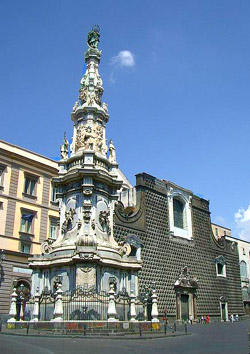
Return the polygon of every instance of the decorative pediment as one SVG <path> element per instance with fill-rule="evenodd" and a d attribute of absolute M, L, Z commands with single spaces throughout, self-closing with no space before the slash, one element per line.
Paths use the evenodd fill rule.
<path fill-rule="evenodd" d="M 214 262 L 218 264 L 225 265 L 226 264 L 226 260 L 225 260 L 224 256 L 220 255 L 221 256 L 217 256 L 214 260 Z"/>
<path fill-rule="evenodd" d="M 192 277 L 190 273 L 190 270 L 186 265 L 182 270 L 180 274 L 179 278 L 175 283 L 174 287 L 177 288 L 190 288 L 197 289 L 198 287 L 198 280 L 194 277 Z"/>
<path fill-rule="evenodd" d="M 141 241 L 137 236 L 133 235 L 130 235 L 126 237 L 126 242 L 131 245 L 137 248 L 141 248 L 143 247 L 143 243 Z"/>

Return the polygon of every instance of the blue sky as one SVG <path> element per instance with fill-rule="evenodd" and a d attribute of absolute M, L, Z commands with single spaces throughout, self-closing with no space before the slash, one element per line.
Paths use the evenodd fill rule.
<path fill-rule="evenodd" d="M 250 2 L 238 0 L 199 1 L 163 0 L 152 1 L 142 0 L 69 1 L 37 0 L 13 1 L 0 0 L 0 84 L 1 130 L 0 139 L 19 145 L 52 158 L 59 158 L 59 149 L 65 129 L 69 138 L 72 134 L 71 109 L 77 98 L 84 60 L 87 33 L 95 23 L 101 27 L 101 38 L 100 47 L 103 51 L 100 72 L 104 82 L 104 101 L 109 104 L 110 121 L 107 127 L 107 137 L 112 138 L 116 146 L 118 161 L 122 170 L 134 184 L 134 174 L 144 171 L 157 177 L 172 181 L 210 200 L 212 221 L 232 228 L 234 237 L 240 236 L 250 239 L 250 169 L 249 165 L 250 101 Z M 124 59 L 123 51 L 127 51 L 129 64 Z"/>

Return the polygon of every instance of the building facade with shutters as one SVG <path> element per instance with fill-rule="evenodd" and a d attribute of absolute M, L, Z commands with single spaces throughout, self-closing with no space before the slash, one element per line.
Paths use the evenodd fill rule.
<path fill-rule="evenodd" d="M 10 295 L 12 291 L 13 281 L 17 279 L 17 287 L 23 284 L 25 287 L 25 292 L 28 297 L 30 289 L 31 281 L 31 271 L 28 266 L 28 258 L 30 255 L 40 253 L 40 247 L 42 242 L 46 239 L 55 239 L 57 235 L 58 205 L 55 200 L 55 192 L 52 187 L 51 182 L 52 177 L 57 175 L 58 171 L 58 166 L 57 162 L 43 156 L 6 142 L 0 140 L 0 238 L 1 262 L 0 293 L 0 317 L 6 317 L 9 311 L 9 307 Z"/>

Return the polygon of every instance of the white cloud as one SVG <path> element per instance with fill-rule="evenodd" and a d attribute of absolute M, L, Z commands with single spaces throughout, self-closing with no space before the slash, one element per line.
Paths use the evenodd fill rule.
<path fill-rule="evenodd" d="M 117 56 L 114 56 L 111 60 L 111 64 L 113 64 L 117 66 L 134 67 L 135 65 L 135 59 L 133 53 L 127 50 L 123 50 L 125 51 L 120 51 Z"/>
<path fill-rule="evenodd" d="M 250 241 L 250 204 L 247 209 L 241 208 L 234 214 L 234 218 L 236 223 L 236 226 L 239 232 L 239 235 L 240 239 L 244 239 L 245 240 Z"/>

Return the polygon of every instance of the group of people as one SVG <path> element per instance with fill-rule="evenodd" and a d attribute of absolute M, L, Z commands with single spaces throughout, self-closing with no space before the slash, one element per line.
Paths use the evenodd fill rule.
<path fill-rule="evenodd" d="M 232 313 L 231 315 L 229 315 L 230 322 L 234 322 L 237 321 L 235 322 L 239 321 L 238 314 L 233 315 Z"/>
<path fill-rule="evenodd" d="M 210 317 L 208 313 L 206 316 L 204 312 L 203 314 L 200 318 L 200 321 L 199 322 L 203 324 L 209 324 L 210 320 Z"/>

